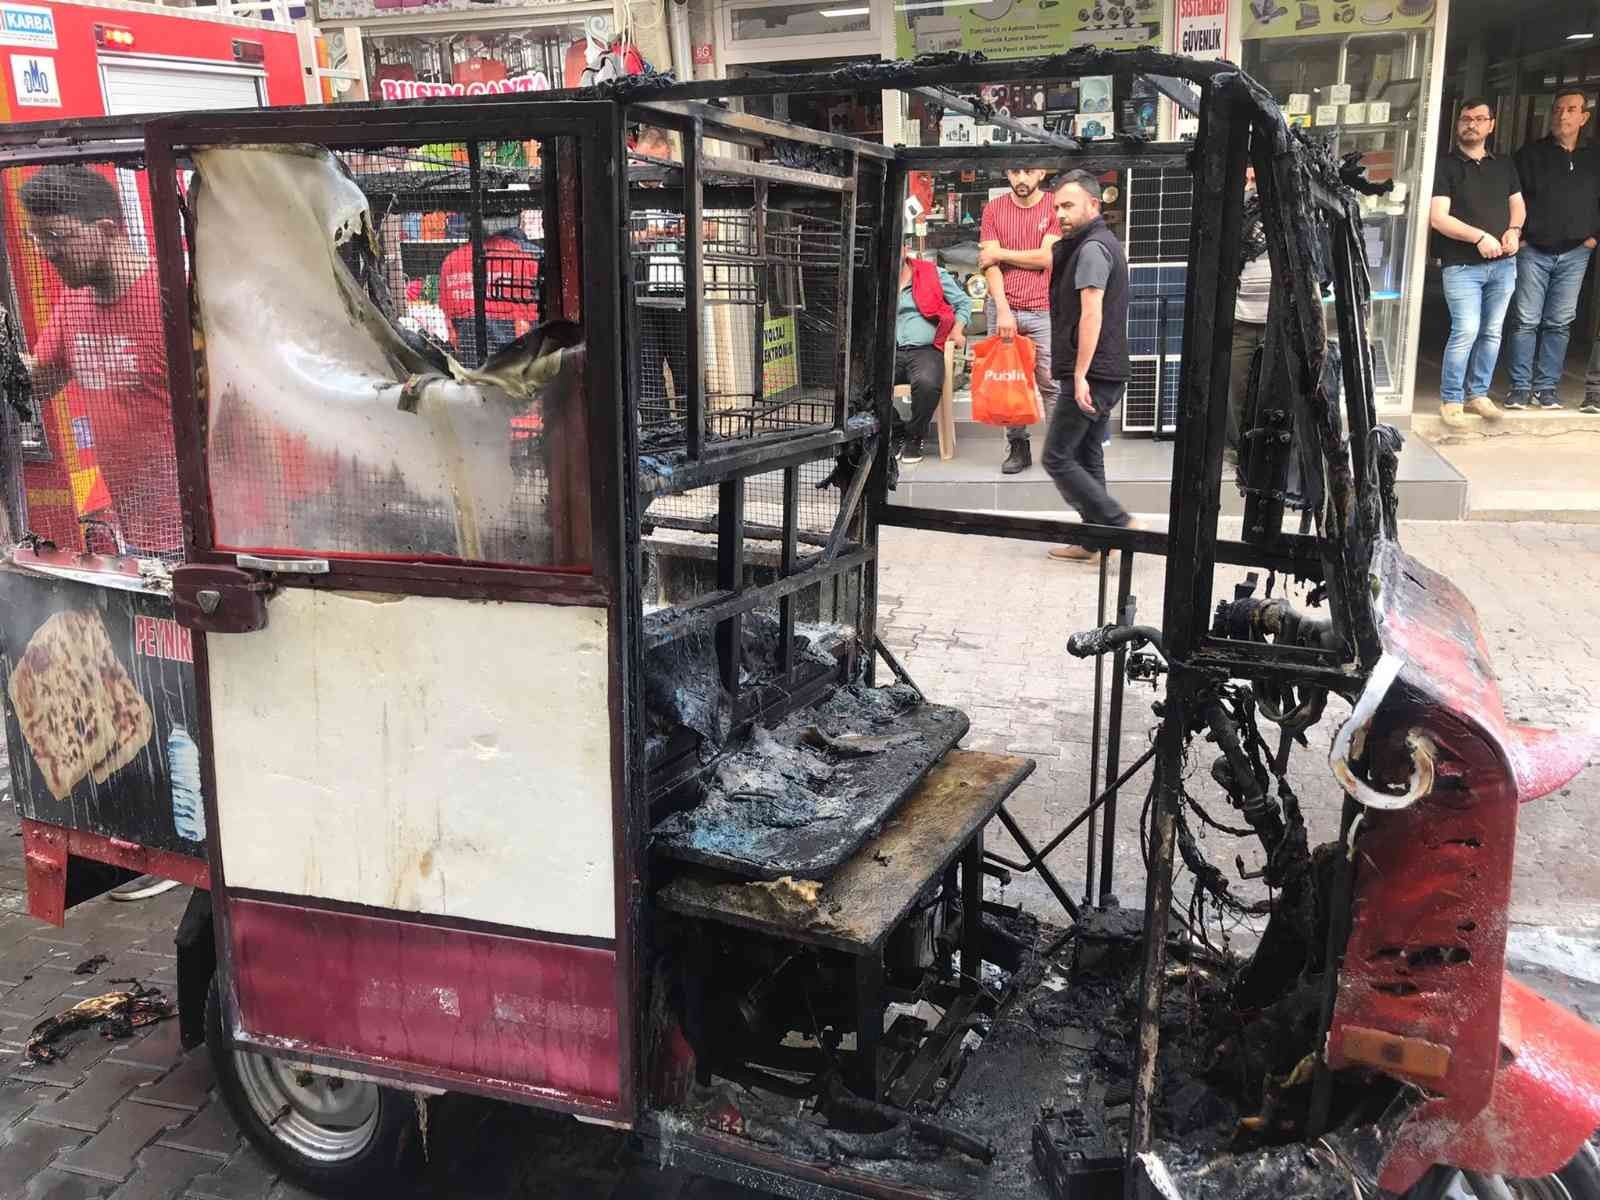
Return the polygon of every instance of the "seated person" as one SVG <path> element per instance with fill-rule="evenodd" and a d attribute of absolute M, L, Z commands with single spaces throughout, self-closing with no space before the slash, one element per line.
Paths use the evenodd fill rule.
<path fill-rule="evenodd" d="M 922 461 L 927 430 L 942 396 L 945 374 L 944 348 L 948 340 L 959 350 L 965 345 L 965 328 L 972 316 L 971 300 L 950 274 L 930 261 L 918 258 L 912 240 L 905 240 L 899 276 L 899 295 L 896 319 L 895 383 L 911 385 L 911 417 L 904 425 L 905 438 L 900 456 L 903 463 L 912 464 Z"/>

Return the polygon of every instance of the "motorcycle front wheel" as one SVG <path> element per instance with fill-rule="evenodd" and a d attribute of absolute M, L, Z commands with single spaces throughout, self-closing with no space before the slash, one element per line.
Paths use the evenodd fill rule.
<path fill-rule="evenodd" d="M 1426 1178 L 1406 1195 L 1406 1200 L 1600 1200 L 1600 1155 L 1590 1142 L 1560 1172 L 1540 1178 L 1517 1178 L 1480 1174 L 1443 1166 L 1435 1167 Z"/>

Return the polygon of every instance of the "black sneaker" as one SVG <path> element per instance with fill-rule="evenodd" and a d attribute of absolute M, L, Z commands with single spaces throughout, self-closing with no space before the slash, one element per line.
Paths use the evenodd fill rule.
<path fill-rule="evenodd" d="M 1020 473 L 1032 466 L 1031 445 L 1027 439 L 1011 441 L 1008 455 L 1001 468 L 1002 473 L 1008 475 Z"/>
<path fill-rule="evenodd" d="M 906 465 L 913 465 L 922 462 L 925 456 L 924 447 L 924 439 L 918 438 L 913 440 L 908 438 L 901 448 L 900 461 Z"/>
<path fill-rule="evenodd" d="M 1600 397 L 1586 397 L 1578 410 L 1581 413 L 1589 415 L 1600 415 Z"/>
<path fill-rule="evenodd" d="M 1553 391 L 1539 391 L 1534 393 L 1532 400 L 1533 405 L 1542 411 L 1555 411 L 1564 408 L 1557 393 Z"/>
<path fill-rule="evenodd" d="M 1506 410 L 1522 410 L 1530 407 L 1531 401 L 1530 393 L 1526 391 L 1517 391 L 1513 390 L 1504 400 L 1501 406 Z"/>

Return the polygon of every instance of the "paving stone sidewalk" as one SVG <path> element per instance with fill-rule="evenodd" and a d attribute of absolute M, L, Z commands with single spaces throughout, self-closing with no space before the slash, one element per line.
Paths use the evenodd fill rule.
<path fill-rule="evenodd" d="M 1043 844 L 1088 802 L 1095 665 L 1065 653 L 1067 635 L 1096 625 L 1097 569 L 1048 559 L 1041 543 L 884 529 L 879 611 L 886 642 L 930 698 L 965 709 L 973 722 L 965 747 L 1029 755 L 1039 766 L 1008 807 L 1035 845 Z M 1476 608 L 1509 717 L 1522 723 L 1572 728 L 1600 719 L 1600 526 L 1470 522 L 1403 522 L 1400 542 L 1412 556 L 1455 581 Z M 1600 772 L 1594 765 L 1572 785 L 1521 810 L 1512 920 L 1537 925 L 1600 929 L 1600 840 L 1593 833 L 1600 810 Z M 1327 769 L 1328 739 L 1349 709 L 1336 699 L 1289 766 L 1315 842 L 1336 835 L 1341 798 Z M 1129 783 L 1119 805 L 1114 880 L 1124 903 L 1142 903 L 1143 878 L 1137 830 L 1149 771 Z M 1129 685 L 1121 759 L 1125 768 L 1148 746 L 1157 692 Z M 1140 622 L 1160 625 L 1165 561 L 1140 555 L 1132 578 Z M 1049 859 L 1073 895 L 1083 894 L 1085 839 L 1081 829 Z M 1006 896 L 1050 919 L 1061 911 L 1036 876 L 1017 876 Z M 1244 570 L 1218 569 L 1215 598 L 1230 597 Z M 993 828 L 990 847 L 1015 858 L 1023 857 L 1002 830 Z M 1209 850 L 1231 875 L 1235 845 Z M 1212 785 L 1202 777 L 1190 787 L 1197 797 Z M 1141 518 L 1152 527 L 1165 528 L 1164 515 Z M 1238 536 L 1237 521 L 1224 523 L 1224 536 Z M 1114 607 L 1116 572 L 1112 569 L 1108 606 Z"/>
<path fill-rule="evenodd" d="M 188 895 L 184 889 L 131 905 L 102 898 L 70 911 L 65 929 L 52 929 L 24 915 L 20 848 L 14 809 L 0 803 L 0 1200 L 289 1200 L 308 1195 L 276 1175 L 242 1139 L 220 1103 L 204 1050 L 184 1055 L 170 1020 L 119 1043 L 81 1032 L 61 1062 L 30 1067 L 21 1049 L 29 1031 L 42 1018 L 131 977 L 172 989 L 176 973 L 171 938 Z M 1093 668 L 1064 654 L 1065 636 L 1095 623 L 1095 572 L 1046 560 L 1039 545 L 885 530 L 882 584 L 885 637 L 932 698 L 968 708 L 974 725 L 965 745 L 1030 754 L 1040 766 L 1011 807 L 1030 834 L 1047 837 L 1086 799 Z M 1406 526 L 1402 540 L 1415 555 L 1456 579 L 1477 606 L 1511 715 L 1531 723 L 1575 724 L 1600 710 L 1600 527 L 1464 524 Z M 730 1200 L 756 1193 L 655 1170 L 628 1158 L 620 1136 L 510 1106 L 452 1098 L 429 1123 L 435 1148 L 422 1187 L 450 1200 L 533 1197 L 567 1200 Z M 1592 836 L 1592 815 L 1600 811 L 1600 771 L 1592 771 L 1559 795 L 1524 808 L 1513 917 L 1534 924 L 1600 929 L 1600 853 Z M 1327 835 L 1338 800 L 1326 776 L 1325 740 L 1299 756 L 1295 773 L 1315 834 Z M 1141 891 L 1135 828 L 1142 788 L 1134 786 L 1124 802 L 1117 836 L 1117 890 L 1134 902 Z M 1135 569 L 1135 590 L 1144 618 L 1160 620 L 1161 564 L 1149 559 Z M 1130 689 L 1124 764 L 1145 745 L 1151 692 Z M 1054 898 L 1030 876 L 994 894 L 1055 917 Z M 1052 859 L 1073 892 L 1082 892 L 1084 841 L 1079 834 Z M 1563 994 L 1569 1003 L 1588 1005 L 1600 991 L 1600 974 Z M 1005 852 L 1009 842 L 996 828 L 991 844 Z M 1231 590 L 1233 576 L 1223 574 L 1218 594 Z"/>

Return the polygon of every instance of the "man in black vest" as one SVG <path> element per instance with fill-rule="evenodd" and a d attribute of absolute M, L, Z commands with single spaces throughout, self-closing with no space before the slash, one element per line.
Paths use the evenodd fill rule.
<path fill-rule="evenodd" d="M 1126 333 L 1128 310 L 1128 270 L 1124 249 L 1101 217 L 1101 186 L 1096 176 L 1078 169 L 1064 175 L 1053 197 L 1063 236 L 1054 246 L 1050 282 L 1050 313 L 1055 375 L 1062 380 L 1062 399 L 1053 407 L 1041 463 L 1064 497 L 1087 523 L 1125 527 L 1134 522 L 1110 494 L 1105 486 L 1104 444 L 1112 411 L 1122 399 L 1129 373 Z M 1052 548 L 1048 555 L 1057 561 L 1082 562 L 1096 560 L 1097 553 L 1074 545 Z"/>

